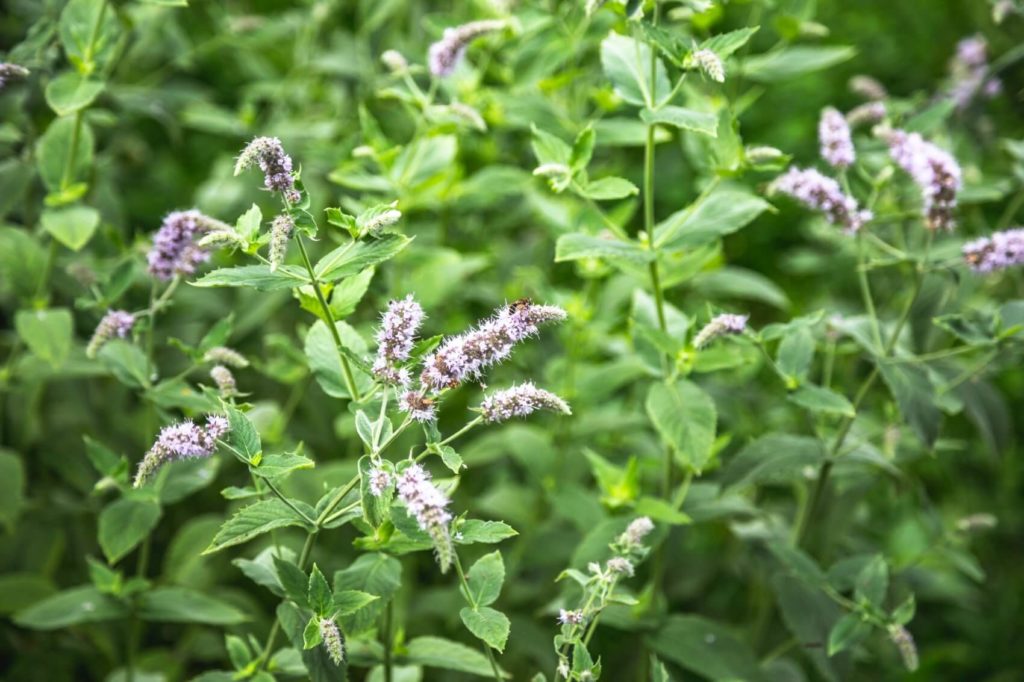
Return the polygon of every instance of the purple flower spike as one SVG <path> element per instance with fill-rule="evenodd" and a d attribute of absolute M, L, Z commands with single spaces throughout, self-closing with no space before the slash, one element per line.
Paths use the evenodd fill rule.
<path fill-rule="evenodd" d="M 390 302 L 387 311 L 382 314 L 381 326 L 377 334 L 378 350 L 373 367 L 374 374 L 382 381 L 392 384 L 403 384 L 408 382 L 408 374 L 397 367 L 409 359 L 417 333 L 424 318 L 423 310 L 410 293 L 405 299 Z"/>
<path fill-rule="evenodd" d="M 147 256 L 149 273 L 160 280 L 168 280 L 177 275 L 188 276 L 194 274 L 198 265 L 209 259 L 209 253 L 197 244 L 198 238 L 212 228 L 224 225 L 196 210 L 173 212 L 167 215 L 154 238 L 153 244 Z"/>
<path fill-rule="evenodd" d="M 845 169 L 852 165 L 855 159 L 855 153 L 851 138 L 851 133 L 849 125 L 843 115 L 836 109 L 832 107 L 826 107 L 822 112 L 819 124 L 820 155 L 828 164 L 837 169 Z"/>
<path fill-rule="evenodd" d="M 963 246 L 962 251 L 965 261 L 977 273 L 988 273 L 1008 268 L 1012 266 L 1024 264 L 1024 228 L 1015 228 L 994 233 L 989 237 L 977 239 L 969 242 Z"/>
<path fill-rule="evenodd" d="M 448 526 L 453 517 L 447 509 L 450 500 L 432 482 L 430 473 L 417 463 L 412 463 L 397 478 L 397 490 L 399 497 L 405 505 L 410 515 L 416 520 L 419 527 L 431 537 L 442 573 L 446 572 L 452 563 L 454 552 Z"/>
<path fill-rule="evenodd" d="M 289 202 L 299 201 L 300 196 L 295 187 L 292 158 L 284 151 L 281 141 L 274 137 L 256 137 L 243 150 L 237 159 L 234 174 L 237 175 L 256 164 L 265 175 L 265 186 L 268 190 L 281 192 Z"/>
<path fill-rule="evenodd" d="M 141 486 L 165 464 L 170 461 L 189 458 L 210 457 L 216 450 L 216 441 L 229 431 L 229 423 L 223 416 L 209 415 L 204 427 L 198 426 L 189 419 L 163 428 L 158 437 L 139 465 L 133 485 L 137 488 Z"/>
<path fill-rule="evenodd" d="M 801 169 L 794 167 L 773 182 L 773 189 L 792 197 L 811 209 L 821 211 L 829 222 L 843 227 L 847 232 L 854 233 L 873 217 L 870 211 L 859 209 L 856 200 L 843 192 L 836 181 L 813 169 Z"/>
<path fill-rule="evenodd" d="M 538 388 L 531 381 L 496 393 L 487 397 L 481 405 L 481 410 L 485 420 L 489 422 L 499 422 L 506 421 L 514 417 L 524 417 L 538 410 L 544 409 L 566 415 L 571 413 L 569 405 L 555 394 Z"/>
<path fill-rule="evenodd" d="M 699 349 L 705 347 L 718 337 L 731 334 L 741 334 L 746 330 L 748 315 L 722 314 L 712 319 L 694 338 L 694 347 Z"/>
<path fill-rule="evenodd" d="M 86 349 L 87 357 L 94 358 L 102 347 L 113 338 L 126 338 L 130 333 L 134 325 L 135 319 L 131 313 L 121 310 L 109 310 L 99 323 Z"/>
<path fill-rule="evenodd" d="M 887 135 L 891 156 L 898 166 L 908 173 L 922 192 L 924 204 L 924 211 L 928 227 L 933 230 L 942 229 L 950 231 L 956 226 L 954 212 L 957 203 L 956 196 L 962 185 L 960 165 L 952 155 L 930 142 L 924 140 L 920 134 L 896 130 Z"/>
<path fill-rule="evenodd" d="M 449 76 L 453 73 L 462 59 L 469 44 L 477 38 L 487 33 L 502 30 L 507 26 L 507 22 L 500 20 L 481 20 L 454 27 L 446 28 L 441 39 L 430 46 L 428 53 L 428 62 L 431 73 L 435 76 L 441 78 Z"/>

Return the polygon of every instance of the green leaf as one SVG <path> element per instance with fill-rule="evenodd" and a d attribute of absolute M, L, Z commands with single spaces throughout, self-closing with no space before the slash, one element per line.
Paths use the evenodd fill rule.
<path fill-rule="evenodd" d="M 459 529 L 459 536 L 456 541 L 460 544 L 472 544 L 476 543 L 495 544 L 505 539 L 518 535 L 517 531 L 507 524 L 500 521 L 484 521 L 471 519 L 464 522 Z"/>
<path fill-rule="evenodd" d="M 406 649 L 405 662 L 415 665 L 459 671 L 482 677 L 493 678 L 493 673 L 488 658 L 477 650 L 460 643 L 437 637 L 425 636 L 415 638 L 408 642 Z"/>
<path fill-rule="evenodd" d="M 785 335 L 778 348 L 776 362 L 780 370 L 796 385 L 802 382 L 808 374 L 815 350 L 815 340 L 808 328 L 800 327 Z"/>
<path fill-rule="evenodd" d="M 306 670 L 299 676 L 312 682 L 345 682 L 347 678 L 347 661 L 338 667 L 331 661 L 324 647 L 317 645 L 305 651 L 306 630 L 311 619 L 309 612 L 298 608 L 289 602 L 284 602 L 278 606 L 277 615 L 283 630 L 286 634 L 293 650 L 301 652 L 301 661 Z M 254 677 L 254 682 L 268 682 L 268 680 L 259 680 Z M 317 627 L 317 637 L 319 634 L 318 623 L 314 620 Z"/>
<path fill-rule="evenodd" d="M 574 142 L 568 164 L 573 171 L 578 171 L 586 169 L 591 160 L 596 140 L 596 136 L 592 126 L 588 125 L 577 136 Z"/>
<path fill-rule="evenodd" d="M 314 563 L 308 582 L 307 599 L 308 605 L 314 612 L 318 616 L 326 616 L 332 606 L 333 596 L 329 584 L 317 565 Z"/>
<path fill-rule="evenodd" d="M 773 83 L 786 80 L 805 74 L 825 69 L 850 59 L 856 54 L 856 48 L 848 46 L 794 46 L 747 58 L 743 64 L 743 71 L 746 77 L 754 81 L 764 83 Z"/>
<path fill-rule="evenodd" d="M 889 578 L 888 565 L 883 556 L 879 555 L 872 558 L 858 574 L 855 584 L 855 593 L 858 598 L 869 602 L 878 608 L 882 608 L 888 590 Z"/>
<path fill-rule="evenodd" d="M 573 152 L 569 145 L 556 136 L 532 125 L 531 147 L 539 165 L 554 164 L 570 167 Z"/>
<path fill-rule="evenodd" d="M 90 622 L 101 622 L 125 618 L 130 614 L 127 606 L 110 596 L 102 593 L 93 586 L 80 586 L 61 592 L 36 603 L 15 615 L 14 622 L 21 627 L 39 630 L 53 630 Z"/>
<path fill-rule="evenodd" d="M 71 171 L 68 182 L 73 183 L 86 174 L 93 164 L 94 137 L 90 125 L 74 117 L 54 119 L 36 144 L 36 161 L 40 176 L 47 188 L 52 192 L 64 189 L 64 173 L 70 161 Z M 77 139 L 77 147 L 72 158 L 71 151 Z"/>
<path fill-rule="evenodd" d="M 700 48 L 712 50 L 723 60 L 730 56 L 740 48 L 744 46 L 759 29 L 759 25 L 740 29 L 716 35 L 700 44 Z"/>
<path fill-rule="evenodd" d="M 141 595 L 138 610 L 139 616 L 144 620 L 163 622 L 198 623 L 210 625 L 232 625 L 247 621 L 247 616 L 233 605 L 191 589 L 180 587 L 158 587 Z"/>
<path fill-rule="evenodd" d="M 306 526 L 305 520 L 279 499 L 274 498 L 258 502 L 241 509 L 230 519 L 224 523 L 210 545 L 203 553 L 209 554 L 228 547 L 244 543 L 262 534 L 278 528 L 293 526 Z"/>
<path fill-rule="evenodd" d="M 651 673 L 650 678 L 650 682 L 673 682 L 664 664 L 653 655 L 650 656 L 650 669 Z"/>
<path fill-rule="evenodd" d="M 688 515 L 677 510 L 674 505 L 665 500 L 653 497 L 645 496 L 637 500 L 634 511 L 637 515 L 648 516 L 654 521 L 674 525 L 688 524 L 692 521 Z"/>
<path fill-rule="evenodd" d="M 871 625 L 858 613 L 848 613 L 839 619 L 830 631 L 827 652 L 829 657 L 854 646 L 866 637 L 870 633 Z"/>
<path fill-rule="evenodd" d="M 340 616 L 344 631 L 351 636 L 368 631 L 373 628 L 388 602 L 401 585 L 401 564 L 396 558 L 380 553 L 370 553 L 359 556 L 349 567 L 335 573 L 333 584 L 335 594 L 339 596 L 351 591 L 368 594 L 378 597 L 353 613 Z"/>
<path fill-rule="evenodd" d="M 70 353 L 73 323 L 70 311 L 64 308 L 33 311 L 21 310 L 15 314 L 15 327 L 19 336 L 33 354 L 55 367 L 60 366 Z"/>
<path fill-rule="evenodd" d="M 323 391 L 334 398 L 350 398 L 345 381 L 344 373 L 335 343 L 329 329 L 324 321 L 318 319 L 310 328 L 306 337 L 304 349 L 311 370 Z M 362 358 L 367 352 L 367 345 L 357 331 L 346 323 L 340 321 L 335 324 L 343 345 L 347 350 L 346 356 L 351 360 Z M 353 366 L 354 378 L 360 390 L 364 394 L 372 384 L 372 380 L 367 374 L 357 371 L 357 366 Z"/>
<path fill-rule="evenodd" d="M 652 422 L 665 444 L 672 448 L 681 465 L 700 472 L 709 461 L 715 436 L 717 415 L 714 402 L 700 387 L 686 380 L 680 380 L 672 384 L 657 382 L 652 385 L 647 394 L 646 409 Z"/>
<path fill-rule="evenodd" d="M 725 266 L 716 270 L 699 274 L 691 282 L 692 287 L 705 297 L 717 299 L 739 299 L 759 301 L 780 309 L 789 308 L 789 299 L 781 288 L 766 277 L 757 272 L 733 266 Z"/>
<path fill-rule="evenodd" d="M 696 247 L 737 231 L 749 224 L 771 206 L 768 202 L 749 192 L 731 187 L 719 187 L 705 199 L 696 201 L 688 207 L 674 214 L 654 228 L 654 238 L 656 246 L 670 250 L 687 247 Z"/>
<path fill-rule="evenodd" d="M 717 138 L 718 118 L 717 114 L 703 112 L 672 105 L 653 110 L 645 108 L 640 111 L 640 118 L 647 124 L 664 124 L 680 129 L 699 133 Z"/>
<path fill-rule="evenodd" d="M 192 282 L 193 287 L 251 287 L 263 291 L 268 291 L 293 288 L 309 284 L 307 273 L 301 267 L 289 265 L 281 265 L 272 273 L 269 265 L 260 264 L 217 269 Z"/>
<path fill-rule="evenodd" d="M 377 265 L 392 258 L 412 242 L 412 238 L 397 234 L 387 234 L 380 238 L 363 241 L 353 241 L 334 250 L 322 258 L 315 266 L 315 272 L 320 281 L 333 282 L 343 278 L 359 274 L 366 269 Z"/>
<path fill-rule="evenodd" d="M 115 11 L 103 0 L 70 0 L 61 13 L 59 24 L 60 39 L 68 58 L 81 73 L 89 74 L 97 71 L 108 62 L 112 54 L 119 29 Z"/>
<path fill-rule="evenodd" d="M 252 466 L 250 469 L 253 474 L 265 478 L 274 478 L 287 475 L 297 470 L 314 468 L 314 462 L 308 458 L 294 453 L 285 453 L 283 454 L 267 455 L 261 458 L 258 466 Z"/>
<path fill-rule="evenodd" d="M 646 44 L 613 32 L 601 43 L 601 61 L 606 76 L 613 84 L 616 92 L 622 99 L 631 104 L 652 108 L 668 95 L 671 89 L 664 64 L 659 58 L 656 62 L 655 73 L 655 83 L 651 84 L 651 48 Z"/>
<path fill-rule="evenodd" d="M 73 251 L 78 251 L 89 242 L 100 222 L 100 215 L 95 209 L 85 206 L 73 206 L 59 209 L 45 209 L 40 216 L 42 227 L 59 242 Z"/>
<path fill-rule="evenodd" d="M 836 414 L 852 418 L 856 413 L 853 405 L 846 397 L 830 389 L 812 384 L 803 384 L 798 388 L 789 394 L 788 399 L 803 408 L 813 413 L 821 413 Z"/>
<path fill-rule="evenodd" d="M 145 386 L 149 383 L 152 373 L 149 361 L 142 349 L 127 340 L 114 339 L 104 344 L 97 357 L 103 364 L 120 382 L 128 386 L 137 388 Z"/>
<path fill-rule="evenodd" d="M 114 564 L 126 555 L 149 535 L 158 522 L 161 515 L 161 508 L 155 501 L 121 498 L 104 508 L 99 517 L 98 541 L 109 563 Z"/>
<path fill-rule="evenodd" d="M 789 483 L 803 477 L 805 469 L 818 466 L 825 457 L 824 448 L 820 441 L 811 437 L 786 434 L 767 434 L 745 446 L 734 458 L 726 470 L 724 480 L 727 486 L 739 488 L 767 484 L 780 484 Z"/>
<path fill-rule="evenodd" d="M 473 602 L 481 606 L 487 606 L 495 602 L 500 594 L 501 589 L 505 576 L 505 570 L 503 560 L 499 551 L 495 551 L 483 556 L 472 565 L 467 574 L 469 589 Z"/>
<path fill-rule="evenodd" d="M 878 365 L 883 378 L 893 395 L 904 418 L 928 447 L 933 446 L 938 436 L 942 415 L 934 400 L 934 390 L 923 368 L 906 363 L 883 363 Z"/>
<path fill-rule="evenodd" d="M 315 613 L 307 623 L 303 631 L 303 646 L 304 650 L 312 649 L 322 643 L 322 636 L 319 625 L 319 618 Z"/>
<path fill-rule="evenodd" d="M 262 214 L 261 210 L 256 204 L 252 204 L 248 210 L 238 218 L 235 225 L 237 232 L 250 242 L 255 241 L 258 237 L 262 222 Z"/>
<path fill-rule="evenodd" d="M 286 596 L 303 608 L 309 608 L 308 597 L 310 580 L 292 559 L 295 557 L 279 556 L 274 555 L 272 559 L 275 574 Z"/>
<path fill-rule="evenodd" d="M 593 236 L 577 232 L 561 235 L 556 244 L 555 262 L 562 262 L 576 260 L 584 258 L 603 258 L 613 260 L 622 260 L 642 264 L 654 261 L 654 252 L 642 248 L 636 243 L 622 241 L 612 235 L 606 238 Z"/>
<path fill-rule="evenodd" d="M 334 595 L 332 604 L 331 617 L 335 618 L 352 615 L 371 603 L 381 598 L 377 595 L 357 590 L 343 590 L 338 592 Z"/>
<path fill-rule="evenodd" d="M 335 285 L 331 293 L 329 305 L 336 320 L 342 319 L 353 313 L 367 291 L 375 272 L 373 267 L 364 270 L 359 274 L 343 279 Z"/>
<path fill-rule="evenodd" d="M 249 464 L 254 464 L 260 460 L 262 453 L 262 442 L 256 427 L 248 417 L 238 409 L 228 406 L 227 411 L 229 430 L 224 439 L 227 444 L 242 461 Z"/>
<path fill-rule="evenodd" d="M 7 527 L 9 531 L 13 529 L 25 502 L 25 488 L 26 478 L 21 459 L 17 454 L 6 450 L 0 450 L 0 523 Z"/>
<path fill-rule="evenodd" d="M 92 80 L 87 77 L 75 72 L 64 72 L 49 82 L 45 90 L 45 98 L 49 106 L 55 111 L 58 116 L 65 116 L 76 112 L 89 106 L 104 89 L 104 83 Z"/>
<path fill-rule="evenodd" d="M 697 616 L 670 616 L 656 633 L 648 638 L 648 645 L 660 656 L 700 675 L 715 680 L 740 680 L 755 681 L 764 679 L 759 668 L 756 656 L 748 646 L 728 629 L 710 620 Z"/>
<path fill-rule="evenodd" d="M 584 196 L 597 201 L 621 199 L 638 194 L 639 190 L 634 184 L 624 178 L 616 177 L 606 177 L 588 183 L 581 189 Z"/>
<path fill-rule="evenodd" d="M 460 616 L 469 631 L 482 640 L 489 646 L 499 651 L 503 651 L 510 632 L 510 621 L 503 613 L 488 607 L 482 607 L 475 609 L 465 607 L 460 610 Z"/>

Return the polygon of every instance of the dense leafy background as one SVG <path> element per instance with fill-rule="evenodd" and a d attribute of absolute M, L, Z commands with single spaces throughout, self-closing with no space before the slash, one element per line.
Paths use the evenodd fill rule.
<path fill-rule="evenodd" d="M 43 234 L 45 133 L 55 116 L 43 93 L 68 63 L 55 36 L 63 1 L 9 0 L 0 21 L 0 46 L 33 75 L 0 93 L 0 342 L 4 347 L 0 420 L 0 674 L 6 679 L 103 679 L 120 665 L 131 633 L 120 623 L 39 632 L 17 626 L 9 617 L 54 592 L 89 581 L 87 557 L 115 559 L 130 574 L 139 561 L 105 540 L 99 514 L 111 501 L 86 453 L 92 441 L 137 462 L 160 427 L 180 414 L 179 404 L 148 400 L 82 351 L 101 313 L 82 281 L 105 282 L 123 263 L 140 260 L 165 212 L 193 206 L 231 223 L 255 201 L 273 216 L 273 202 L 251 177 L 232 177 L 234 156 L 255 135 L 278 135 L 300 166 L 317 214 L 325 206 L 359 207 L 397 198 L 413 245 L 378 271 L 350 322 L 368 338 L 388 297 L 414 291 L 429 315 L 427 334 L 457 332 L 504 301 L 527 296 L 565 306 L 571 322 L 522 349 L 487 381 L 500 386 L 528 375 L 565 394 L 576 412 L 571 420 L 543 418 L 481 432 L 459 446 L 469 468 L 454 497 L 456 509 L 509 522 L 520 534 L 502 545 L 508 577 L 499 604 L 512 620 L 512 634 L 501 661 L 517 681 L 552 669 L 558 573 L 600 556 L 639 496 L 615 469 L 603 481 L 594 454 L 621 468 L 636 455 L 644 495 L 659 490 L 661 449 L 644 412 L 648 371 L 631 352 L 631 300 L 645 282 L 593 261 L 554 263 L 556 239 L 597 221 L 592 211 L 534 178 L 531 125 L 570 141 L 590 121 L 633 115 L 616 104 L 599 59 L 599 43 L 624 20 L 614 11 L 599 12 L 584 30 L 574 2 L 514 2 L 520 32 L 472 48 L 472 68 L 446 84 L 446 93 L 481 112 L 486 132 L 447 114 L 424 120 L 377 57 L 394 48 L 418 64 L 444 27 L 494 13 L 488 2 L 191 2 L 116 2 L 109 45 L 96 69 L 106 86 L 82 116 L 96 147 L 79 174 L 101 219 L 81 250 L 55 245 Z M 947 413 L 937 447 L 926 450 L 900 421 L 893 400 L 882 390 L 871 395 L 865 433 L 885 455 L 885 467 L 846 470 L 818 525 L 821 566 L 843 557 L 885 554 L 898 596 L 917 593 L 917 613 L 910 626 L 921 650 L 920 679 L 1016 679 L 1024 665 L 1016 634 L 1024 620 L 1019 409 L 1024 392 L 1018 353 L 1009 350 Z M 791 629 L 805 645 L 836 615 L 832 603 L 808 593 L 761 538 L 762 527 L 790 517 L 800 476 L 713 504 L 721 484 L 735 483 L 744 472 L 712 465 L 683 507 L 697 523 L 676 528 L 666 546 L 664 591 L 640 596 L 651 611 L 612 610 L 590 648 L 605 661 L 605 680 L 641 679 L 647 647 L 710 678 L 742 676 L 747 656 L 779 658 L 772 679 L 892 679 L 904 674 L 895 649 L 878 633 L 851 654 L 824 661 L 823 644 L 787 647 Z M 981 31 L 994 59 L 1015 49 L 1024 35 L 1020 16 L 995 26 L 987 2 L 780 0 L 726 3 L 695 21 L 697 37 L 760 23 L 749 52 L 762 53 L 782 38 L 808 45 L 856 46 L 856 54 L 828 69 L 755 85 L 729 74 L 723 93 L 757 95 L 739 117 L 744 143 L 776 146 L 804 164 L 815 158 L 818 111 L 829 103 L 846 110 L 860 101 L 846 87 L 850 75 L 872 74 L 909 107 L 923 108 L 942 86 L 956 41 Z M 168 338 L 195 345 L 217 322 L 233 316 L 231 343 L 254 363 L 237 374 L 265 442 L 282 451 L 301 441 L 318 466 L 289 479 L 289 492 L 310 501 L 351 476 L 362 448 L 346 403 L 327 396 L 308 373 L 302 341 L 314 318 L 295 304 L 291 292 L 182 287 L 160 322 L 155 364 L 169 377 L 190 363 Z M 180 587 L 215 594 L 233 608 L 207 613 L 206 624 L 152 623 L 141 634 L 142 669 L 176 680 L 228 665 L 222 629 L 265 636 L 278 599 L 251 584 L 230 559 L 256 556 L 258 544 L 200 557 L 228 512 L 219 489 L 249 480 L 235 461 L 226 458 L 184 503 L 122 511 L 152 542 L 148 576 L 168 590 Z M 751 313 L 755 328 L 813 313 L 861 312 L 851 248 L 789 203 L 779 201 L 705 263 L 703 276 L 667 291 L 669 301 L 694 319 L 706 320 L 708 305 Z M 1002 73 L 1005 95 L 933 125 L 964 165 L 967 189 L 958 239 L 988 233 L 1019 194 L 1020 170 L 1004 141 L 1021 139 L 1023 71 L 1012 65 Z M 692 376 L 716 402 L 721 463 L 734 462 L 743 445 L 769 432 L 808 433 L 805 420 L 749 346 L 736 346 L 742 361 L 728 370 Z M 406 640 L 436 634 L 472 643 L 459 624 L 457 589 L 425 554 L 404 559 L 396 613 Z M 665 136 L 657 154 L 657 215 L 662 218 L 692 201 L 707 150 L 689 134 Z M 599 122 L 591 176 L 617 175 L 642 184 L 642 136 L 615 137 Z M 988 280 L 967 277 L 955 287 L 956 310 L 990 310 L 1024 295 L 1019 272 Z M 314 557 L 327 576 L 353 564 L 355 531 L 343 528 L 318 542 Z M 41 334 L 56 345 L 24 352 L 16 311 L 69 310 Z M 446 400 L 441 430 L 458 428 L 480 391 L 469 387 Z M 919 340 L 952 303 L 936 294 L 914 310 L 912 329 Z M 867 371 L 844 342 L 836 366 L 837 381 L 850 394 Z M 884 306 L 907 292 L 907 272 L 886 270 L 874 282 Z M 145 307 L 149 283 L 141 265 L 130 271 L 121 307 Z M 743 641 L 741 653 L 708 653 L 711 628 L 693 615 L 723 623 L 717 642 Z M 958 518 L 993 513 L 999 525 L 976 535 L 956 532 Z M 616 208 L 631 234 L 643 223 L 638 202 Z M 760 192 L 773 175 L 755 172 L 739 182 Z M 390 170 L 382 175 L 359 146 L 369 146 Z M 462 679 L 431 667 L 424 679 Z M 280 535 L 297 550 L 301 536 Z"/>

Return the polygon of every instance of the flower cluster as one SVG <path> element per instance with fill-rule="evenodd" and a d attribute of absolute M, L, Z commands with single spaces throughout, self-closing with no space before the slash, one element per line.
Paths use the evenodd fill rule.
<path fill-rule="evenodd" d="M 652 521 L 649 517 L 643 516 L 635 519 L 630 523 L 626 530 L 618 539 L 618 544 L 626 546 L 631 546 L 640 545 L 645 537 L 654 530 L 654 525 Z"/>
<path fill-rule="evenodd" d="M 432 539 L 442 573 L 447 571 L 453 559 L 453 551 L 448 525 L 453 516 L 447 509 L 450 500 L 432 482 L 430 473 L 417 463 L 411 463 L 397 478 L 397 491 L 400 498 L 421 529 L 427 533 Z"/>
<path fill-rule="evenodd" d="M 539 325 L 549 322 L 565 320 L 566 312 L 557 306 L 535 305 L 526 299 L 502 308 L 495 315 L 479 324 L 475 329 L 446 340 L 435 353 L 426 358 L 420 380 L 425 389 L 436 392 L 457 386 L 465 381 L 478 378 L 486 368 L 507 358 L 515 344 L 537 333 Z"/>
<path fill-rule="evenodd" d="M 485 398 L 480 407 L 485 421 L 492 422 L 499 422 L 508 420 L 514 417 L 524 417 L 538 410 L 544 409 L 567 415 L 572 413 L 569 405 L 555 394 L 538 388 L 531 382 L 526 382 L 520 385 L 495 393 Z"/>
<path fill-rule="evenodd" d="M 381 497 L 384 493 L 392 484 L 391 475 L 382 468 L 376 467 L 369 471 L 367 476 L 369 489 L 372 495 L 376 497 Z"/>
<path fill-rule="evenodd" d="M 918 668 L 919 664 L 919 659 L 916 645 L 910 632 L 903 625 L 891 625 L 888 629 L 888 633 L 891 641 L 895 644 L 901 656 L 903 662 L 906 669 L 912 672 Z"/>
<path fill-rule="evenodd" d="M 908 173 L 921 191 L 924 203 L 924 211 L 928 228 L 935 230 L 939 229 L 952 230 L 955 226 L 954 210 L 956 206 L 956 196 L 962 185 L 960 165 L 952 155 L 932 143 L 925 140 L 917 133 L 910 133 L 900 130 L 894 130 L 886 133 L 891 156 L 898 166 Z"/>
<path fill-rule="evenodd" d="M 987 43 L 983 37 L 976 35 L 961 40 L 957 45 L 955 54 L 950 63 L 952 82 L 950 95 L 957 108 L 962 110 L 967 108 L 979 93 L 991 98 L 1002 92 L 1002 82 L 996 78 L 988 78 L 988 68 Z"/>
<path fill-rule="evenodd" d="M 864 75 L 856 75 L 850 79 L 849 84 L 850 91 L 866 100 L 873 101 L 885 100 L 888 96 L 888 93 L 882 83 L 870 76 Z"/>
<path fill-rule="evenodd" d="M 121 310 L 109 310 L 101 320 L 94 332 L 86 349 L 87 357 L 94 358 L 102 347 L 113 338 L 126 338 L 134 326 L 135 318 L 131 313 Z"/>
<path fill-rule="evenodd" d="M 745 331 L 749 315 L 721 314 L 715 317 L 702 328 L 694 338 L 694 347 L 699 349 L 705 347 L 718 337 L 731 334 L 740 334 Z"/>
<path fill-rule="evenodd" d="M 436 408 L 435 401 L 421 392 L 414 390 L 407 390 L 400 396 L 399 406 L 402 411 L 408 413 L 413 420 L 420 422 L 426 422 L 433 421 L 436 417 Z"/>
<path fill-rule="evenodd" d="M 835 107 L 826 107 L 821 114 L 818 130 L 821 156 L 831 166 L 838 169 L 845 169 L 852 165 L 855 159 L 855 153 L 851 137 L 850 127 L 845 117 Z"/>
<path fill-rule="evenodd" d="M 484 34 L 501 30 L 507 26 L 507 22 L 500 20 L 481 20 L 445 29 L 441 39 L 430 46 L 428 53 L 428 63 L 430 71 L 435 77 L 446 77 L 452 74 L 462 59 L 469 44 L 474 40 Z"/>
<path fill-rule="evenodd" d="M 153 244 L 147 255 L 149 273 L 160 280 L 168 280 L 177 275 L 189 276 L 193 274 L 199 264 L 209 259 L 209 253 L 196 242 L 198 238 L 211 229 L 223 227 L 223 224 L 193 209 L 193 210 L 173 212 L 166 216 L 154 239 Z"/>
<path fill-rule="evenodd" d="M 725 81 L 725 72 L 724 65 L 721 59 L 713 50 L 707 49 L 699 49 L 692 53 L 691 58 L 695 66 L 710 79 L 720 83 Z"/>
<path fill-rule="evenodd" d="M 300 196 L 295 187 L 292 158 L 284 151 L 281 141 L 274 137 L 256 137 L 243 150 L 237 159 L 234 171 L 235 176 L 256 164 L 265 175 L 265 186 L 269 191 L 280 191 L 289 202 L 299 201 Z"/>
<path fill-rule="evenodd" d="M 1024 264 L 1024 228 L 1015 228 L 994 233 L 989 237 L 980 238 L 966 243 L 962 248 L 962 254 L 967 264 L 975 271 L 981 273 L 987 273 L 1017 265 Z"/>
<path fill-rule="evenodd" d="M 280 214 L 273 220 L 270 233 L 270 237 L 268 253 L 268 259 L 270 263 L 270 271 L 275 271 L 283 262 L 287 253 L 288 244 L 295 227 L 294 220 L 287 214 Z"/>
<path fill-rule="evenodd" d="M 830 223 L 841 226 L 849 233 L 854 233 L 874 216 L 870 211 L 859 209 L 856 200 L 844 193 L 837 182 L 814 169 L 801 169 L 793 167 L 774 181 L 772 186 L 774 190 L 790 196 L 812 209 L 821 211 Z"/>
<path fill-rule="evenodd" d="M 318 624 L 319 633 L 328 656 L 335 666 L 339 666 L 344 660 L 345 652 L 343 638 L 337 624 L 333 618 L 321 617 Z"/>
<path fill-rule="evenodd" d="M 417 333 L 424 318 L 424 312 L 410 293 L 405 299 L 391 301 L 382 316 L 381 326 L 376 336 L 378 347 L 377 355 L 373 367 L 374 374 L 382 381 L 392 384 L 407 384 L 409 380 L 408 370 L 398 367 L 409 359 Z"/>
<path fill-rule="evenodd" d="M 584 612 L 580 609 L 572 610 L 560 609 L 559 611 L 558 622 L 563 625 L 581 625 L 585 620 Z"/>
<path fill-rule="evenodd" d="M 199 426 L 189 419 L 163 428 L 155 442 L 140 463 L 133 483 L 134 487 L 141 487 L 161 466 L 170 461 L 187 458 L 209 457 L 216 451 L 216 441 L 229 431 L 228 421 L 223 417 L 215 415 L 208 415 L 204 426 Z"/>
<path fill-rule="evenodd" d="M 0 91 L 4 88 L 7 82 L 16 78 L 21 79 L 27 77 L 30 73 L 28 69 L 16 64 L 4 62 L 0 62 Z"/>

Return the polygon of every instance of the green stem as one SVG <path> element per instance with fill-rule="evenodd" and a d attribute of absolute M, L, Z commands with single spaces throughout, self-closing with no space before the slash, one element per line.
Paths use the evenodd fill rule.
<path fill-rule="evenodd" d="M 296 238 L 304 265 L 309 275 L 310 281 L 327 322 L 328 327 L 335 343 L 342 368 L 346 387 L 353 401 L 359 402 L 361 398 L 347 357 L 344 352 L 344 346 L 340 337 L 333 314 L 325 299 L 320 283 L 310 260 L 301 235 Z"/>
<path fill-rule="evenodd" d="M 392 657 L 393 636 L 392 632 L 393 624 L 393 600 L 389 600 L 385 610 L 384 623 L 384 659 L 383 663 L 384 667 L 384 676 L 385 682 L 393 682 Z"/>
<path fill-rule="evenodd" d="M 301 510 L 288 498 L 282 494 L 280 490 L 276 486 L 269 478 L 265 478 L 264 482 L 271 491 L 287 506 L 304 520 L 311 525 L 315 525 L 316 521 L 310 518 Z"/>
<path fill-rule="evenodd" d="M 883 344 L 876 310 L 872 296 L 865 266 L 865 256 L 864 239 L 862 235 L 858 234 L 857 242 L 858 248 L 857 274 L 862 298 L 870 319 L 872 334 L 877 348 L 881 349 Z"/>

